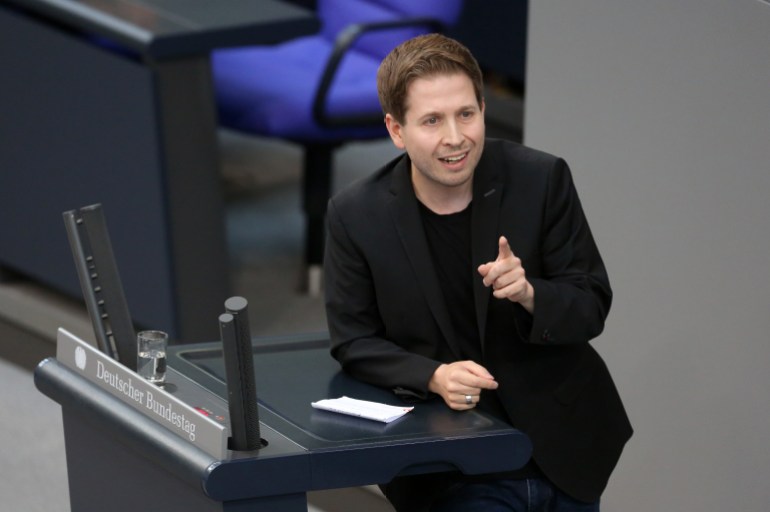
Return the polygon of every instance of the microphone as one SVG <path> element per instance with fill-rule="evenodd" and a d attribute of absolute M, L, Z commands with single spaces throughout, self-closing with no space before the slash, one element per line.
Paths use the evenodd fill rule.
<path fill-rule="evenodd" d="M 247 451 L 259 449 L 262 445 L 259 420 L 256 388 L 253 365 L 253 357 L 250 332 L 247 314 L 247 300 L 241 297 L 232 297 L 224 302 L 227 312 L 219 316 L 220 330 L 222 338 L 231 428 L 230 449 L 238 451 Z"/>

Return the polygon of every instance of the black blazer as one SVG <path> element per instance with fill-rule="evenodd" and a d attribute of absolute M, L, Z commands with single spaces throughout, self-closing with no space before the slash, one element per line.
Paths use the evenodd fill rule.
<path fill-rule="evenodd" d="M 474 175 L 471 219 L 475 306 L 485 366 L 500 384 L 496 391 L 512 425 L 528 434 L 534 445 L 533 458 L 544 474 L 563 491 L 582 501 L 595 501 L 600 496 L 632 430 L 606 365 L 588 342 L 602 332 L 612 295 L 606 272 L 582 210 L 568 167 L 562 159 L 510 142 L 488 139 Z M 410 159 L 404 154 L 374 174 L 347 187 L 329 202 L 325 266 L 325 292 L 332 353 L 349 373 L 364 381 L 390 388 L 404 397 L 428 398 L 428 381 L 439 364 L 459 360 L 459 350 L 447 306 L 431 260 L 410 175 Z M 476 271 L 478 265 L 496 259 L 500 235 L 506 236 L 535 290 L 535 315 L 530 315 L 519 304 L 493 298 Z M 387 495 L 397 504 L 404 493 L 414 492 L 406 478 Z"/>

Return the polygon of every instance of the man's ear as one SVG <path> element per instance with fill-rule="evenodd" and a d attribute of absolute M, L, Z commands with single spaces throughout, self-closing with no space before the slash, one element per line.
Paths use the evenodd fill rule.
<path fill-rule="evenodd" d="M 395 146 L 399 149 L 404 150 L 405 146 L 402 136 L 402 125 L 389 113 L 385 115 L 385 124 L 391 138 Z"/>

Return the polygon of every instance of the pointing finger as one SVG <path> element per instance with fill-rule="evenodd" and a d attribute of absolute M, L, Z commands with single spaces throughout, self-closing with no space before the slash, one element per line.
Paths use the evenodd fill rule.
<path fill-rule="evenodd" d="M 513 253 L 505 236 L 501 236 L 498 243 L 499 247 L 499 252 L 497 260 L 505 259 L 506 258 L 513 257 Z"/>

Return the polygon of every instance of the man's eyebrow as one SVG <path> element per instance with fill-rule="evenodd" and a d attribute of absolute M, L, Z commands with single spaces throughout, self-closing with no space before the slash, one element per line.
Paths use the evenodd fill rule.
<path fill-rule="evenodd" d="M 424 113 L 417 116 L 417 119 L 422 119 L 432 117 L 442 117 L 444 114 L 438 111 L 429 111 Z M 480 110 L 479 106 L 473 103 L 458 107 L 456 111 L 457 113 L 466 111 L 471 110 Z"/>
<path fill-rule="evenodd" d="M 435 111 L 429 111 L 418 116 L 418 119 L 423 119 L 433 117 L 440 117 L 443 115 L 439 112 Z"/>

